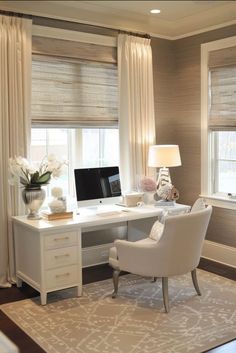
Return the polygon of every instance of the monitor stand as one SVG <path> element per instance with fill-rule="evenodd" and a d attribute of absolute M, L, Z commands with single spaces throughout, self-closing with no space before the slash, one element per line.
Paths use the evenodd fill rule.
<path fill-rule="evenodd" d="M 85 200 L 81 201 L 77 201 L 77 207 L 79 208 L 83 207 L 81 208 L 87 207 L 91 208 L 95 207 L 94 208 L 105 205 L 114 205 L 122 202 L 122 196 L 117 196 L 119 197 L 112 197 L 99 199 Z"/>
<path fill-rule="evenodd" d="M 120 196 L 118 197 L 114 197 L 99 199 L 92 200 L 78 201 L 77 204 L 78 208 L 76 213 L 82 215 L 103 215 L 103 216 L 107 215 L 111 215 L 120 212 L 120 207 L 116 205 L 120 203 L 121 203 L 122 197 Z"/>

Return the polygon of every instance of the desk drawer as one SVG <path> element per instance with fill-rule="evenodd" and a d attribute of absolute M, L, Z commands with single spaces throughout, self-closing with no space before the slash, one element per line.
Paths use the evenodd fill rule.
<path fill-rule="evenodd" d="M 64 233 L 57 233 L 45 236 L 44 241 L 44 248 L 47 249 L 54 249 L 58 248 L 65 247 L 77 244 L 77 233 L 75 232 L 68 232 Z"/>
<path fill-rule="evenodd" d="M 72 265 L 77 263 L 77 247 L 76 245 L 74 246 L 45 251 L 45 269 L 50 269 L 59 267 L 64 266 Z"/>
<path fill-rule="evenodd" d="M 45 273 L 46 288 L 48 289 L 61 288 L 71 285 L 76 284 L 78 281 L 78 274 L 77 267 L 78 266 L 75 265 L 71 266 L 64 266 L 66 267 L 51 270 L 47 270 Z"/>

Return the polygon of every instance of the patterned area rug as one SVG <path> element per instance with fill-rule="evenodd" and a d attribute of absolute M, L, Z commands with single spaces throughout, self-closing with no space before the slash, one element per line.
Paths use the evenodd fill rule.
<path fill-rule="evenodd" d="M 162 302 L 161 281 L 152 283 L 147 279 L 132 275 L 121 276 L 120 281 L 119 296 L 115 299 L 111 299 L 112 281 L 108 280 L 91 284 L 84 286 L 84 296 L 76 299 L 74 289 L 52 293 L 48 295 L 48 305 L 42 307 L 39 303 L 39 298 L 25 300 L 8 304 L 1 306 L 1 310 L 21 328 L 48 353 L 188 353 L 199 353 L 235 338 L 236 328 L 236 282 L 212 274 L 198 269 L 199 284 L 203 294 L 201 297 L 197 296 L 193 287 L 190 275 L 171 278 L 169 282 L 169 290 L 171 310 L 168 315 L 164 311 Z"/>

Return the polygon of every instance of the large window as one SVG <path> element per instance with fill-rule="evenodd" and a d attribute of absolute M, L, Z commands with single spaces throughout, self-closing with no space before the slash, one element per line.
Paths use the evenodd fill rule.
<path fill-rule="evenodd" d="M 119 142 L 118 129 L 84 129 L 42 128 L 32 128 L 31 139 L 31 160 L 36 163 L 39 163 L 46 155 L 53 154 L 59 159 L 68 161 L 68 165 L 65 169 L 63 175 L 58 179 L 53 179 L 48 187 L 48 194 L 52 186 L 59 186 L 63 188 L 64 194 L 74 197 L 75 195 L 74 184 L 74 168 L 82 168 L 110 166 L 114 166 L 119 165 Z"/>
<path fill-rule="evenodd" d="M 232 202 L 236 201 L 236 37 L 232 37 L 227 39 L 214 42 L 208 43 L 202 45 L 202 194 L 207 197 L 220 200 L 226 200 L 221 203 L 222 207 L 233 207 Z"/>
<path fill-rule="evenodd" d="M 81 37 L 84 41 L 84 35 L 73 32 L 72 40 L 68 39 L 69 31 L 65 31 L 65 40 L 48 38 L 33 37 L 32 76 L 32 120 L 31 159 L 38 164 L 46 155 L 53 154 L 59 159 L 69 161 L 62 178 L 52 180 L 47 188 L 50 196 L 50 188 L 56 185 L 62 187 L 65 195 L 75 196 L 74 183 L 74 168 L 112 166 L 119 165 L 118 109 L 117 86 L 117 68 L 115 52 L 115 47 L 111 46 L 110 39 L 104 35 L 105 44 L 96 42 L 102 39 L 94 35 L 92 44 L 77 41 Z M 86 39 L 91 38 L 91 33 Z"/>

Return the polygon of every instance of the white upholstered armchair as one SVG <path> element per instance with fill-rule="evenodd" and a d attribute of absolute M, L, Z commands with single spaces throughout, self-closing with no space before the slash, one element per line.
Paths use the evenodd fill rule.
<path fill-rule="evenodd" d="M 113 279 L 114 287 L 113 298 L 117 296 L 119 274 L 121 270 L 143 276 L 158 277 L 162 277 L 162 286 L 164 305 L 166 312 L 169 312 L 168 286 L 168 277 L 179 275 L 191 272 L 194 286 L 198 295 L 201 295 L 197 280 L 196 272 L 196 268 L 199 264 L 203 242 L 205 237 L 212 210 L 212 206 L 207 206 L 206 208 L 185 214 L 167 217 L 164 226 L 163 233 L 158 241 L 147 238 L 135 242 L 131 242 L 123 240 L 115 240 L 115 247 L 111 248 L 109 258 L 109 262 L 113 269 Z"/>

